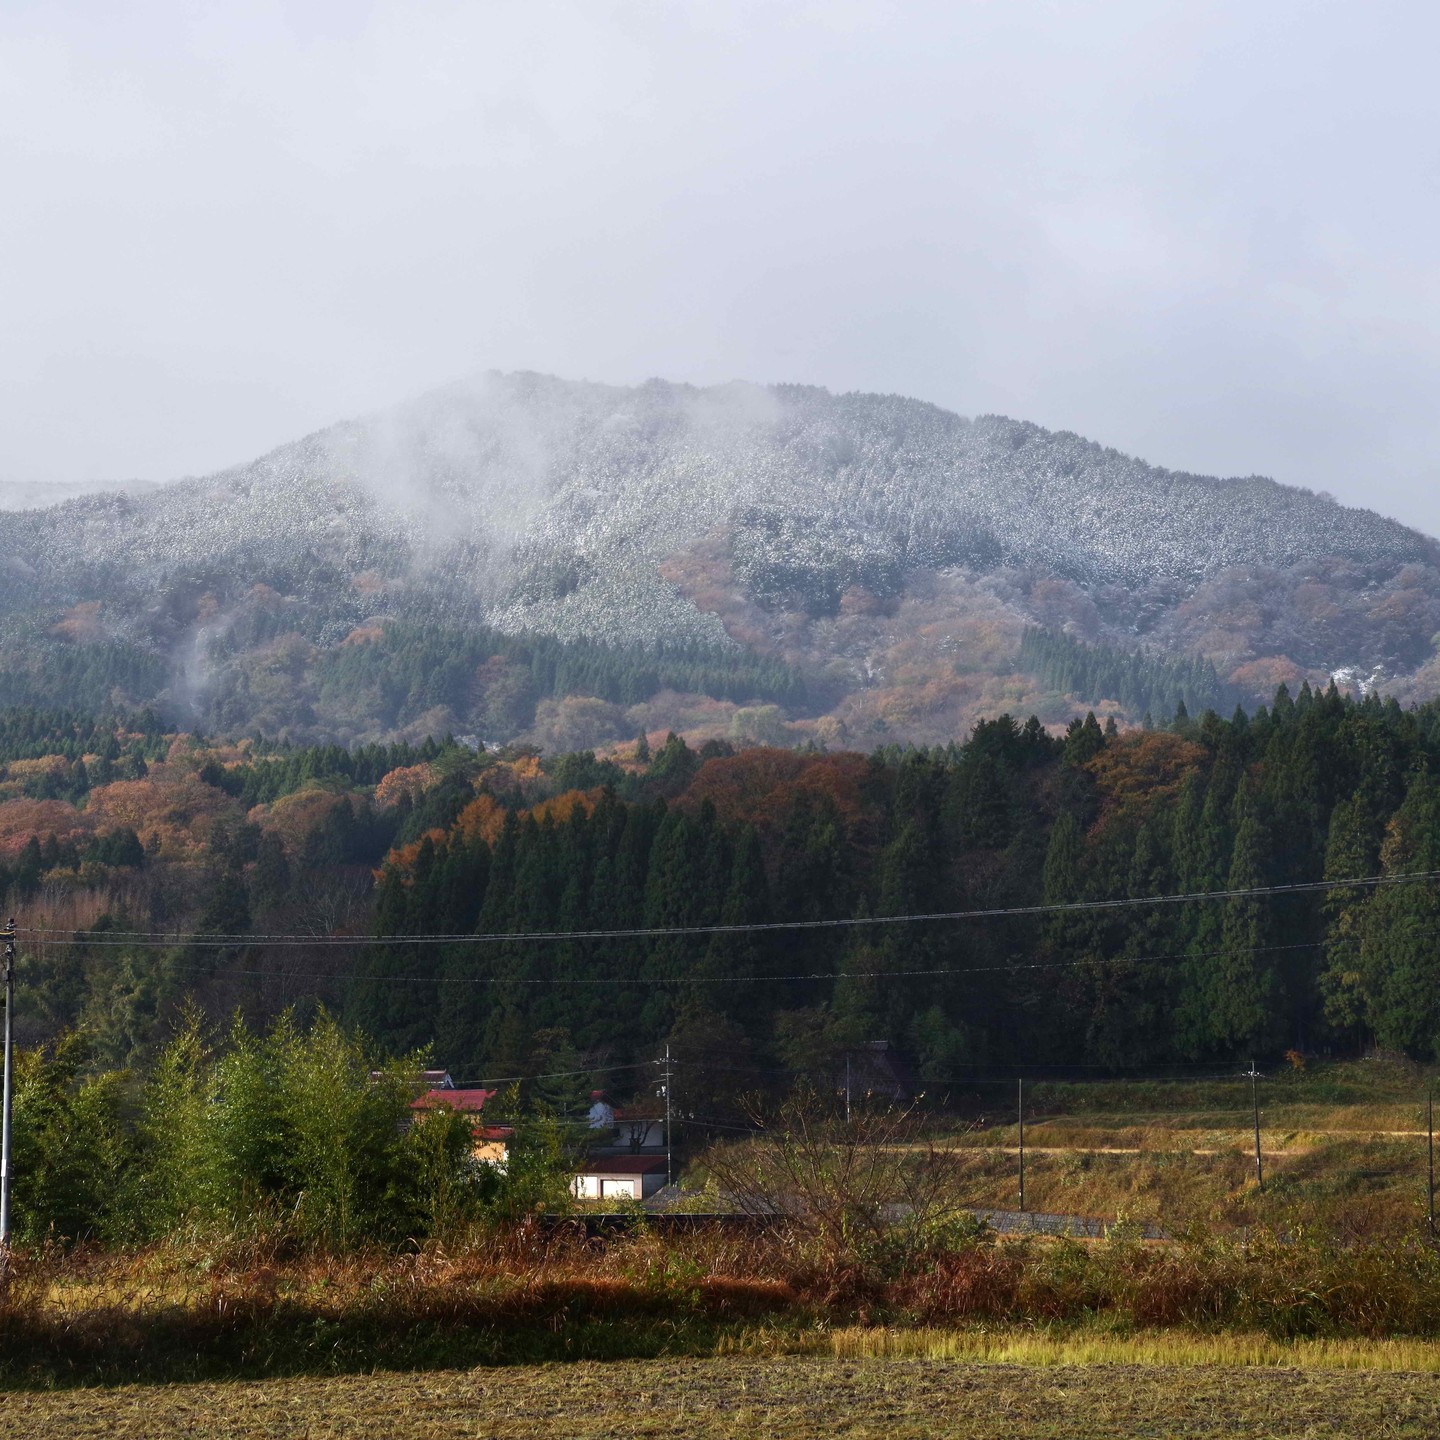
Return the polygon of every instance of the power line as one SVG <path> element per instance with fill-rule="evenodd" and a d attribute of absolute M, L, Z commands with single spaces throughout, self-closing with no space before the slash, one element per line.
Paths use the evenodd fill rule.
<path fill-rule="evenodd" d="M 518 1083 L 556 1078 L 569 1078 L 651 1068 L 660 1063 L 656 1060 L 623 1064 L 599 1065 L 562 1072 L 549 1072 L 541 1074 L 490 1078 L 474 1081 L 468 1081 L 463 1085 L 455 1085 L 457 1090 Z"/>
<path fill-rule="evenodd" d="M 587 940 L 640 939 L 889 926 L 902 924 L 1027 917 L 1164 905 L 1309 894 L 1349 888 L 1376 888 L 1440 880 L 1440 870 L 1210 891 L 943 912 L 908 913 L 899 915 L 683 926 L 634 927 L 606 930 L 536 931 L 398 935 L 394 936 L 318 936 L 289 933 L 255 934 L 209 934 L 153 931 L 73 930 L 22 927 L 18 933 L 90 945 L 130 945 L 141 943 L 224 949 L 248 946 L 328 948 L 393 948 L 410 945 L 456 945 Z"/>
<path fill-rule="evenodd" d="M 347 971 L 315 972 L 227 968 L 217 973 L 206 965 L 175 962 L 173 967 L 223 978 L 237 977 L 264 978 L 289 981 L 356 980 L 392 983 L 453 985 L 574 986 L 624 987 L 628 986 L 756 984 L 962 976 L 1104 966 L 1155 964 L 1166 961 L 1201 960 L 1227 955 L 1278 952 L 1320 948 L 1327 942 L 1321 940 L 1264 946 L 1233 947 L 1203 952 L 1177 952 L 1140 956 L 1089 956 L 1077 960 L 1004 963 L 990 966 L 955 966 L 908 970 L 862 971 L 834 970 L 775 975 L 757 974 L 714 976 L 629 976 L 542 977 L 401 975 L 357 975 Z M 98 942 L 79 941 L 87 946 Z"/>

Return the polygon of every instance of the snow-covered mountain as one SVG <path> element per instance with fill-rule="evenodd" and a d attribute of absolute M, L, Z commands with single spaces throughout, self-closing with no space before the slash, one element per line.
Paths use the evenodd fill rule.
<path fill-rule="evenodd" d="M 947 623 L 935 588 L 964 584 L 966 623 L 990 601 L 1010 626 L 1030 620 L 1097 642 L 1208 654 L 1224 674 L 1253 664 L 1402 675 L 1426 665 L 1440 621 L 1440 546 L 1392 520 L 1258 477 L 1219 479 L 1162 470 L 1078 437 L 995 416 L 968 419 L 905 397 L 738 384 L 702 389 L 656 381 L 625 389 L 525 374 L 488 376 L 304 438 L 246 466 L 143 494 L 83 497 L 44 511 L 0 515 L 7 567 L 23 584 L 2 591 L 11 638 L 44 633 L 148 648 L 175 668 L 177 645 L 213 650 L 263 594 L 310 644 L 332 647 L 363 623 L 401 617 L 628 645 L 748 646 L 830 674 L 840 686 L 869 679 L 843 618 L 863 614 L 903 630 L 906 607 L 924 601 L 926 628 Z"/>
<path fill-rule="evenodd" d="M 135 479 L 120 481 L 26 481 L 0 478 L 0 511 L 8 511 L 47 508 L 71 499 L 94 495 L 145 494 L 161 488 L 158 482 Z"/>

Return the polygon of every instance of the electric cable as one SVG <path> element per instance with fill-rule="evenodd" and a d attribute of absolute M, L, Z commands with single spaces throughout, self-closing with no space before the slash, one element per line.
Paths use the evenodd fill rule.
<path fill-rule="evenodd" d="M 171 968 L 227 977 L 257 977 L 290 980 L 355 980 L 367 982 L 450 985 L 651 987 L 665 985 L 727 985 L 919 978 L 974 975 L 1103 966 L 1155 964 L 1175 960 L 1199 960 L 1231 955 L 1320 948 L 1327 942 L 1319 940 L 1267 946 L 1234 947 L 1202 952 L 1173 952 L 1143 956 L 1088 956 L 1077 960 L 1010 963 L 987 966 L 954 966 L 907 970 L 862 971 L 834 970 L 775 975 L 759 974 L 712 976 L 617 976 L 549 977 L 402 975 L 357 975 L 352 971 L 319 972 L 226 968 L 221 973 L 199 963 L 173 962 Z"/>
<path fill-rule="evenodd" d="M 1440 871 L 1430 871 L 1208 891 L 941 912 L 921 912 L 896 915 L 681 926 L 629 927 L 605 930 L 537 931 L 364 936 L 309 936 L 291 933 L 255 934 L 203 934 L 196 932 L 89 930 L 67 931 L 41 927 L 20 927 L 16 934 L 47 937 L 92 945 L 125 945 L 140 942 L 198 948 L 234 948 L 243 946 L 332 948 L 383 947 L 637 939 L 878 927 L 902 924 L 1023 917 L 1116 910 L 1128 908 L 1319 893 L 1348 888 L 1375 888 L 1440 881 Z"/>

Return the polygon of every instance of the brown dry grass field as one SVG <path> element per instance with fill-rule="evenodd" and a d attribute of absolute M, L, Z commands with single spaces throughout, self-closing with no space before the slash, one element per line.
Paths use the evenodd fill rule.
<path fill-rule="evenodd" d="M 173 1435 L 205 1440 L 353 1437 L 357 1440 L 607 1440 L 611 1437 L 773 1437 L 777 1440 L 809 1440 L 813 1437 L 873 1437 L 877 1440 L 1072 1440 L 1211 1437 L 1358 1437 L 1430 1440 L 1440 1432 L 1440 1380 L 1433 1375 L 1303 1368 L 976 1364 L 964 1361 L 902 1358 L 728 1357 L 525 1367 L 14 1394 L 0 1396 L 0 1436 L 22 1440 L 146 1440 Z"/>
<path fill-rule="evenodd" d="M 1034 1210 L 1156 1222 L 1175 1230 L 1196 1222 L 1221 1226 L 1322 1227 L 1339 1236 L 1372 1238 L 1413 1229 L 1425 1219 L 1426 1091 L 1435 1078 L 1430 1071 L 1396 1058 L 1322 1065 L 1310 1070 L 1281 1070 L 1262 1081 L 1260 1095 L 1265 1191 L 1255 1188 L 1250 1086 L 1242 1076 L 1205 1081 L 1048 1083 L 1027 1086 L 1026 1199 Z M 986 1121 L 958 1132 L 952 1143 L 967 1153 L 967 1192 L 978 1205 L 1007 1209 L 1017 1203 L 1017 1129 L 1013 1117 L 1014 1096 L 987 1092 L 987 1101 L 975 1100 Z"/>

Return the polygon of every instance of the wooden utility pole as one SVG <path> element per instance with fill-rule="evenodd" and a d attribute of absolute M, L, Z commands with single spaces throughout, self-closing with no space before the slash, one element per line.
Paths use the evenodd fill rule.
<path fill-rule="evenodd" d="M 672 1100 L 672 1077 L 670 1045 L 667 1040 L 664 1063 L 665 1131 L 666 1154 L 666 1184 L 668 1188 L 673 1182 Z"/>
<path fill-rule="evenodd" d="M 1023 1077 L 1017 1080 L 1018 1143 L 1019 1155 L 1019 1208 L 1022 1213 L 1026 1211 L 1025 1182 L 1025 1147 Z"/>
<path fill-rule="evenodd" d="M 1434 1089 L 1432 1083 L 1427 1093 L 1427 1219 L 1430 1234 L 1434 1236 L 1436 1230 L 1435 1215 L 1434 1135 L 1433 1110 Z"/>
<path fill-rule="evenodd" d="M 1260 1076 L 1253 1059 L 1247 1076 L 1251 1079 L 1255 1169 L 1258 1189 L 1263 1192 L 1263 1173 L 1260 1122 L 1258 1104 L 1258 1080 Z"/>
<path fill-rule="evenodd" d="M 14 968 L 15 954 L 15 922 L 12 917 L 7 922 L 4 932 L 4 1023 L 3 1046 L 3 1090 L 0 1094 L 0 1275 L 8 1262 L 11 1238 L 12 1160 L 12 1124 L 14 1077 L 13 1051 L 15 994 Z"/>

